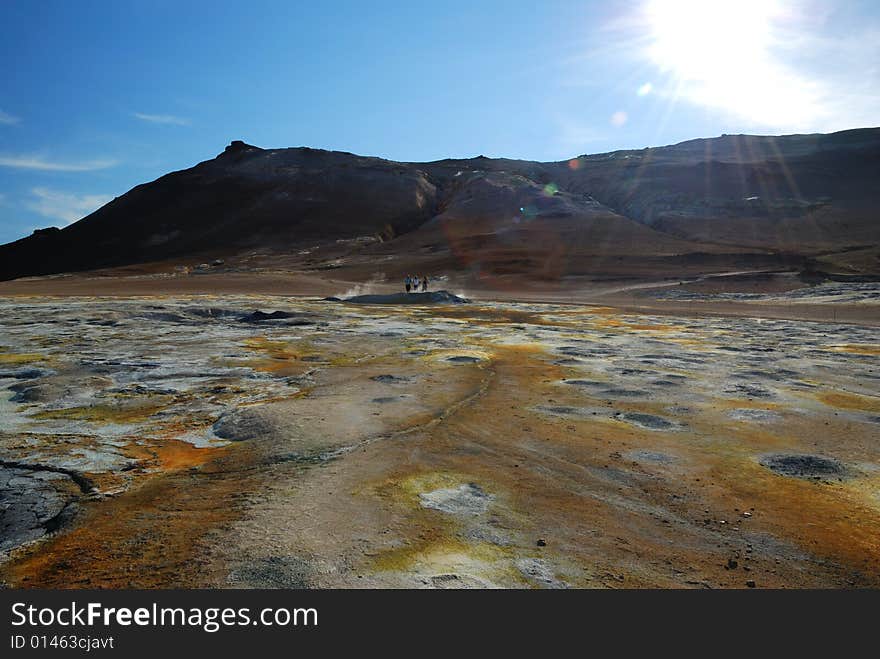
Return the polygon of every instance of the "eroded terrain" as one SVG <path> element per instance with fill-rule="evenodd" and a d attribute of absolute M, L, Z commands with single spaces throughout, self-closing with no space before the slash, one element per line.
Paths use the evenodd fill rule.
<path fill-rule="evenodd" d="M 248 296 L 139 298 L 11 298 L 0 301 L 0 568 L 6 585 L 38 587 L 880 587 L 880 344 L 876 327 L 782 320 L 636 315 L 607 307 L 509 303 L 424 307 L 363 307 L 314 299 Z"/>

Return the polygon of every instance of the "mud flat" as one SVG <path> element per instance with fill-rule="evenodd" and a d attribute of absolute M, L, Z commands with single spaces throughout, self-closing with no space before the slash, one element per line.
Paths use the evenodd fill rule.
<path fill-rule="evenodd" d="M 256 295 L 4 298 L 0 306 L 0 579 L 15 587 L 535 587 L 880 587 L 880 342 L 876 327 L 836 322 L 640 313 L 599 306 L 522 303 L 363 305 Z M 871 303 L 873 293 L 865 289 L 823 291 L 854 304 Z"/>

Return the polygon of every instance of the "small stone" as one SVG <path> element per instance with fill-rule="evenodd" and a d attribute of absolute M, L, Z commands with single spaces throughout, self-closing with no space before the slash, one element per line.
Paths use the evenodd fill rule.
<path fill-rule="evenodd" d="M 732 559 L 728 559 L 726 567 L 726 569 L 735 569 L 738 567 L 738 563 L 736 560 Z"/>
<path fill-rule="evenodd" d="M 536 543 L 536 544 L 538 547 L 542 547 L 546 546 L 546 542 L 543 538 L 539 538 Z"/>
<path fill-rule="evenodd" d="M 754 580 L 749 580 L 746 582 L 746 586 L 749 588 L 755 588 L 756 586 L 756 584 Z"/>

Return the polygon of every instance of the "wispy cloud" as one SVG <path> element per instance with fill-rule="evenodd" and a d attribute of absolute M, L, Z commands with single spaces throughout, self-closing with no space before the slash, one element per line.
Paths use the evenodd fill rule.
<path fill-rule="evenodd" d="M 77 162 L 54 162 L 39 156 L 30 156 L 26 155 L 16 156 L 8 156 L 0 155 L 0 167 L 44 171 L 75 172 L 93 171 L 116 166 L 117 161 L 109 159 Z"/>
<path fill-rule="evenodd" d="M 36 187 L 31 189 L 32 198 L 24 205 L 29 209 L 51 219 L 60 220 L 65 224 L 69 224 L 78 220 L 111 201 L 113 197 L 109 195 L 79 195 L 67 193 L 43 187 Z"/>
<path fill-rule="evenodd" d="M 191 120 L 184 118 L 171 115 L 160 115 L 140 113 L 135 112 L 133 116 L 140 120 L 156 124 L 175 125 L 189 125 Z"/>
<path fill-rule="evenodd" d="M 18 117 L 10 114 L 0 109 L 0 124 L 13 125 L 18 123 L 22 120 Z"/>

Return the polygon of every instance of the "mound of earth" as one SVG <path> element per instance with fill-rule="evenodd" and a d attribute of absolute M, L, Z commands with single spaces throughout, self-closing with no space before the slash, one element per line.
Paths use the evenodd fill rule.
<path fill-rule="evenodd" d="M 470 301 L 444 290 L 439 291 L 416 293 L 399 293 L 382 295 L 378 294 L 360 295 L 347 298 L 327 298 L 334 301 L 340 301 L 358 304 L 388 304 L 392 305 L 411 304 L 425 305 L 432 304 L 460 304 L 469 303 Z"/>
<path fill-rule="evenodd" d="M 283 311 L 274 311 L 269 313 L 258 310 L 241 318 L 239 322 L 254 323 L 259 323 L 269 321 L 284 321 L 284 325 L 313 325 L 314 321 L 297 314 Z"/>
<path fill-rule="evenodd" d="M 263 414 L 259 408 L 241 408 L 224 413 L 214 424 L 212 430 L 217 437 L 233 441 L 240 441 L 257 440 L 272 437 L 277 431 L 277 426 L 267 415 Z"/>
<path fill-rule="evenodd" d="M 420 503 L 423 507 L 437 510 L 451 514 L 462 515 L 478 515 L 484 513 L 494 498 L 491 494 L 486 493 L 479 485 L 472 483 L 467 483 L 454 488 L 448 488 L 440 489 L 429 492 L 424 492 L 419 495 Z"/>

